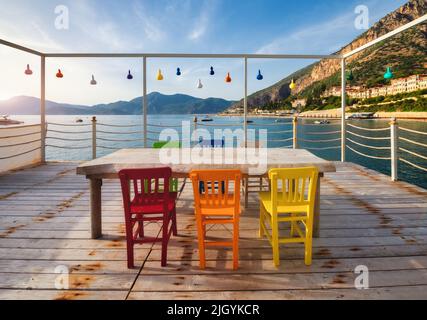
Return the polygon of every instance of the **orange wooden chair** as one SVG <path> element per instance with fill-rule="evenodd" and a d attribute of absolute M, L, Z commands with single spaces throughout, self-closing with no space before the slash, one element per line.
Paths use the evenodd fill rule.
<path fill-rule="evenodd" d="M 238 267 L 238 247 L 239 231 L 240 199 L 240 191 L 242 175 L 239 170 L 194 170 L 189 174 L 193 186 L 195 205 L 194 203 L 197 225 L 200 262 L 200 268 L 204 270 L 206 265 L 205 248 L 208 246 L 231 246 L 233 249 L 233 268 L 235 271 Z M 213 224 L 233 224 L 233 237 L 232 241 L 206 241 L 206 226 Z M 199 188 L 202 183 L 204 188 Z"/>

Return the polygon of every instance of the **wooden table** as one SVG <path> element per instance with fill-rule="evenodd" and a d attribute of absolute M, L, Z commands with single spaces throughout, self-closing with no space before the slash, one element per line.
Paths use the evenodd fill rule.
<path fill-rule="evenodd" d="M 179 152 L 180 155 L 187 155 L 198 150 L 186 148 L 176 149 L 148 149 L 123 149 L 108 155 L 82 164 L 77 167 L 77 174 L 86 176 L 90 181 L 91 223 L 91 233 L 93 240 L 102 236 L 102 216 L 101 195 L 102 179 L 118 179 L 118 173 L 121 169 L 130 168 L 144 168 L 168 166 L 172 168 L 174 177 L 187 177 L 190 171 L 194 169 L 225 169 L 229 168 L 240 169 L 244 175 L 249 176 L 262 174 L 266 174 L 270 168 L 286 168 L 310 166 L 316 166 L 319 170 L 321 176 L 326 172 L 336 172 L 335 165 L 331 162 L 317 157 L 308 151 L 301 149 L 290 149 L 280 148 L 264 149 L 265 153 L 263 158 L 265 163 L 261 166 L 249 164 L 249 161 L 237 161 L 233 163 L 224 164 L 219 161 L 226 155 L 230 156 L 233 155 L 234 159 L 238 159 L 245 152 L 245 148 L 219 148 L 215 149 L 205 148 L 198 149 L 205 154 L 210 153 L 213 163 L 205 164 L 198 164 L 192 163 L 183 157 L 173 163 L 160 162 L 161 156 L 164 156 L 165 152 Z M 320 178 L 316 194 L 316 205 L 314 217 L 313 236 L 319 237 L 320 207 Z"/>

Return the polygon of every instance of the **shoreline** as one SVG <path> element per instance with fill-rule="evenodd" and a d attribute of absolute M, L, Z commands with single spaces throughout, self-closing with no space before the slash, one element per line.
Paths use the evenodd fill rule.
<path fill-rule="evenodd" d="M 414 121 L 427 122 L 427 112 L 377 112 L 372 119 L 367 120 L 389 120 L 393 118 L 397 120 Z M 340 110 L 339 112 L 335 109 L 327 110 L 330 112 L 312 111 L 304 112 L 297 115 L 298 118 L 311 119 L 320 119 L 341 120 Z M 284 119 L 292 119 L 295 115 L 278 116 L 280 115 L 268 115 L 248 114 L 247 118 L 261 118 Z M 222 117 L 238 117 L 242 118 L 244 115 L 228 114 L 218 114 L 215 116 Z M 349 116 L 355 113 L 346 113 L 346 116 Z"/>

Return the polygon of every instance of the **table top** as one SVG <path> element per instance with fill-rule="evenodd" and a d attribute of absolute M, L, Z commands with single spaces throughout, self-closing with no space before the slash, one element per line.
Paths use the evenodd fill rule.
<path fill-rule="evenodd" d="M 319 172 L 335 172 L 336 168 L 333 162 L 322 159 L 303 149 L 271 148 L 187 148 L 165 149 L 140 148 L 138 149 L 123 149 L 102 157 L 83 163 L 77 167 L 77 174 L 82 175 L 104 178 L 117 176 L 118 172 L 123 169 L 130 168 L 144 168 L 169 166 L 175 174 L 187 175 L 191 170 L 198 169 L 240 169 L 244 174 L 255 175 L 266 174 L 270 168 L 288 168 L 314 166 L 318 168 Z"/>

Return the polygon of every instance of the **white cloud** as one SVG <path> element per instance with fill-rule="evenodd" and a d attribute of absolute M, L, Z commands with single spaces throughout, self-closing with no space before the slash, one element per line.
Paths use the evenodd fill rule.
<path fill-rule="evenodd" d="M 146 15 L 146 10 L 140 2 L 133 2 L 133 9 L 136 15 L 142 23 L 143 25 L 144 32 L 147 38 L 152 41 L 157 42 L 164 40 L 166 38 L 166 34 L 163 30 L 159 21 L 159 20 L 150 15 Z M 171 10 L 172 7 L 168 9 Z"/>
<path fill-rule="evenodd" d="M 215 10 L 215 5 L 217 4 L 209 0 L 205 0 L 203 3 L 200 14 L 196 20 L 194 25 L 191 31 L 189 32 L 188 37 L 189 39 L 194 41 L 198 40 L 203 37 L 206 33 L 211 22 L 211 17 Z"/>
<path fill-rule="evenodd" d="M 260 48 L 256 53 L 265 54 L 269 54 L 289 52 L 298 50 L 301 53 L 331 53 L 340 49 L 345 43 L 339 42 L 348 37 L 348 36 L 354 26 L 352 20 L 354 14 L 350 14 L 342 15 L 342 14 L 331 20 L 315 25 L 304 28 L 277 38 Z"/>

